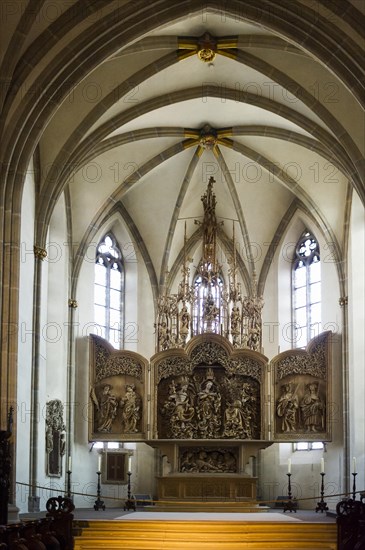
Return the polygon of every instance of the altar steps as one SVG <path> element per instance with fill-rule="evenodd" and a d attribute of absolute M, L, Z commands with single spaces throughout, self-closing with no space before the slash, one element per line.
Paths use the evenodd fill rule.
<path fill-rule="evenodd" d="M 261 506 L 254 501 L 219 501 L 208 500 L 204 501 L 156 501 L 155 505 L 151 506 L 145 506 L 143 510 L 150 512 L 204 512 L 227 513 L 257 513 L 266 512 L 271 509 L 267 506 Z"/>
<path fill-rule="evenodd" d="M 75 538 L 74 550 L 269 550 L 337 550 L 337 524 L 287 522 L 289 523 L 273 522 L 199 521 L 174 521 L 143 520 L 133 521 L 124 520 L 104 521 L 77 522 L 82 530 Z"/>

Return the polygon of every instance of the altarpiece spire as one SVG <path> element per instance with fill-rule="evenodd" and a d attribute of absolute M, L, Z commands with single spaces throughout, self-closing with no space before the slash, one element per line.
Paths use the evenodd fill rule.
<path fill-rule="evenodd" d="M 201 199 L 204 211 L 203 220 L 195 220 L 195 224 L 201 225 L 202 257 L 193 275 L 188 265 L 191 261 L 187 253 L 186 221 L 185 221 L 183 260 L 181 271 L 182 277 L 176 294 L 168 294 L 165 289 L 159 299 L 156 323 L 156 352 L 172 348 L 184 347 L 191 337 L 206 333 L 219 334 L 230 340 L 235 348 L 245 348 L 257 351 L 261 351 L 261 331 L 262 327 L 261 316 L 263 301 L 256 293 L 256 281 L 251 285 L 254 290 L 252 296 L 242 296 L 238 269 L 234 220 L 231 249 L 232 253 L 228 259 L 229 267 L 225 280 L 222 267 L 217 260 L 217 242 L 219 226 L 223 226 L 223 221 L 217 222 L 216 211 L 217 202 L 213 187 L 215 181 L 212 176 Z"/>

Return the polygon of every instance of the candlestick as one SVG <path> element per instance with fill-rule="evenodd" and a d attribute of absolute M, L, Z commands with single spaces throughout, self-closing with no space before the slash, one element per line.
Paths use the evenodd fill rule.
<path fill-rule="evenodd" d="M 104 512 L 105 509 L 105 506 L 104 501 L 100 499 L 101 493 L 101 482 L 100 478 L 101 474 L 100 469 L 100 462 L 99 464 L 99 471 L 95 473 L 97 473 L 98 480 L 97 483 L 97 499 L 95 502 L 94 506 L 94 510 L 97 511 L 101 508 Z M 99 462 L 101 459 L 101 457 L 99 457 Z"/>
<path fill-rule="evenodd" d="M 291 459 L 288 459 L 288 474 L 291 474 Z"/>
<path fill-rule="evenodd" d="M 325 459 L 321 458 L 321 474 L 323 473 L 324 475 L 325 471 L 324 460 Z"/>
<path fill-rule="evenodd" d="M 71 473 L 72 473 L 70 469 L 66 472 L 67 478 L 67 486 L 66 495 L 68 498 L 72 498 L 71 491 Z"/>
<path fill-rule="evenodd" d="M 288 479 L 288 500 L 284 502 L 283 512 L 285 513 L 288 510 L 290 512 L 294 511 L 296 514 L 296 510 L 297 502 L 293 502 L 292 498 L 291 489 L 291 473 L 289 472 L 287 473 Z M 291 462 L 289 458 L 288 465 L 288 470 L 290 465 L 291 468 Z"/>
<path fill-rule="evenodd" d="M 127 489 L 127 500 L 125 503 L 124 507 L 124 511 L 132 509 L 136 512 L 136 504 L 134 499 L 131 499 L 131 482 L 130 480 L 132 475 L 130 471 L 128 471 L 127 476 L 128 476 Z M 131 459 L 131 457 L 128 458 Z"/>
<path fill-rule="evenodd" d="M 357 473 L 355 472 L 352 473 L 353 479 L 353 494 L 352 496 L 353 500 L 356 500 L 356 479 Z"/>
<path fill-rule="evenodd" d="M 326 502 L 324 500 L 324 478 L 325 474 L 324 472 L 320 472 L 322 473 L 320 474 L 322 478 L 321 483 L 321 499 L 317 504 L 315 511 L 317 512 L 320 511 L 323 513 L 323 511 L 328 511 L 328 507 Z"/>

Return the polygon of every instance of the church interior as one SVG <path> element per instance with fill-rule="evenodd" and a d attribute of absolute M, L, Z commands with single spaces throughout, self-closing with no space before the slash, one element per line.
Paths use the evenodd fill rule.
<path fill-rule="evenodd" d="M 290 493 L 290 506 L 315 511 L 322 490 L 329 511 L 355 488 L 359 499 L 365 483 L 365 374 L 364 55 L 365 3 L 361 0 L 232 0 L 225 2 L 213 0 L 10 0 L 1 3 L 1 295 L 1 431 L 10 435 L 9 512 L 16 515 L 43 511 L 50 496 L 67 493 L 78 509 L 94 507 L 96 493 L 108 510 L 139 502 L 163 509 L 197 510 L 208 504 L 271 509 Z"/>

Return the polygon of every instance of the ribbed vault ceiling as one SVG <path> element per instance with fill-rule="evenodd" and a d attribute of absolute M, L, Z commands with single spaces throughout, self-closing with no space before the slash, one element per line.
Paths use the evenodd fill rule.
<path fill-rule="evenodd" d="M 170 283 L 177 271 L 183 248 L 185 219 L 189 250 L 193 251 L 197 241 L 197 227 L 193 220 L 202 215 L 201 198 L 210 176 L 216 179 L 217 217 L 225 222 L 220 229 L 221 247 L 228 246 L 234 220 L 242 277 L 248 285 L 254 270 L 263 290 L 269 260 L 293 215 L 298 211 L 306 215 L 332 245 L 340 263 L 344 253 L 346 209 L 348 195 L 354 187 L 363 199 L 362 162 L 364 118 L 358 86 L 351 88 L 346 81 L 345 53 L 352 52 L 354 61 L 353 78 L 361 73 L 361 25 L 349 23 L 361 16 L 346 1 L 346 14 L 338 18 L 339 3 L 333 2 L 331 25 L 338 30 L 338 57 L 320 59 L 319 35 L 326 33 L 328 9 L 318 2 L 317 37 L 307 46 L 301 31 L 289 37 L 290 15 L 287 32 L 280 32 L 279 23 L 273 19 L 272 27 L 258 14 L 256 23 L 233 11 L 218 9 L 216 3 L 207 1 L 205 10 L 193 9 L 169 23 L 158 18 L 144 30 L 142 16 L 131 40 L 118 45 L 117 34 L 103 57 L 101 45 L 93 58 L 91 43 L 97 40 L 96 25 L 105 33 L 108 22 L 117 20 L 116 2 L 92 2 L 94 12 L 87 18 L 89 7 L 80 15 L 81 2 L 74 2 L 74 18 L 61 15 L 53 21 L 37 20 L 31 25 L 14 70 L 18 80 L 47 94 L 44 82 L 52 84 L 60 103 L 37 115 L 41 130 L 39 137 L 40 185 L 39 215 L 46 223 L 38 226 L 38 239 L 44 238 L 54 204 L 64 189 L 68 201 L 73 242 L 78 243 L 77 255 L 92 240 L 100 225 L 116 212 L 122 217 L 148 266 L 152 285 Z M 11 101 L 5 102 L 6 124 L 10 125 L 25 116 L 18 92 L 14 91 Z M 210 62 L 203 62 L 196 53 L 200 48 L 209 48 L 209 42 L 216 55 Z M 309 3 L 297 1 L 295 8 L 304 21 L 310 11 Z M 73 63 L 83 51 L 83 73 L 78 76 Z M 141 2 L 126 2 L 131 14 L 131 4 L 143 11 Z M 26 113 L 36 110 L 36 102 L 28 102 Z M 40 2 L 44 9 L 50 3 Z M 211 38 L 200 38 L 208 32 Z"/>

